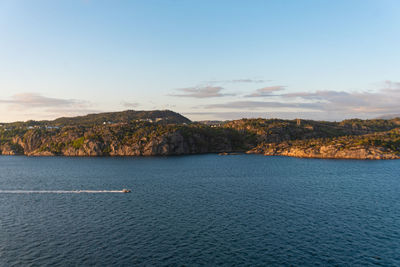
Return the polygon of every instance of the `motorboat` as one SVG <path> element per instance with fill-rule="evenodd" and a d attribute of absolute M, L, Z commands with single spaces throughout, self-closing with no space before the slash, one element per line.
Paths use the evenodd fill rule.
<path fill-rule="evenodd" d="M 129 189 L 122 189 L 122 193 L 129 193 L 132 191 Z"/>

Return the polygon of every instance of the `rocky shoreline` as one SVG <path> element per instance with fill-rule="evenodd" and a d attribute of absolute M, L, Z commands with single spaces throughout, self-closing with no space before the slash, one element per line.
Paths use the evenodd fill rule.
<path fill-rule="evenodd" d="M 179 114 L 169 111 L 136 112 L 127 111 L 118 113 L 94 114 L 82 117 L 56 119 L 55 121 L 21 122 L 5 124 L 0 127 L 0 155 L 53 156 L 88 157 L 109 156 L 166 156 L 215 153 L 222 155 L 234 155 L 238 152 L 250 154 L 262 154 L 268 156 L 284 156 L 308 158 L 357 159 L 400 159 L 400 119 L 386 120 L 351 120 L 339 122 L 333 122 L 269 119 L 245 119 L 208 124 L 194 123 Z"/>
<path fill-rule="evenodd" d="M 90 156 L 94 157 L 99 156 L 165 156 L 212 153 L 219 153 L 224 152 L 228 153 L 235 152 L 239 150 L 232 142 L 229 138 L 223 136 L 211 137 L 200 133 L 187 137 L 178 131 L 166 133 L 160 136 L 154 136 L 150 138 L 141 138 L 138 140 L 126 140 L 124 141 L 112 138 L 109 140 L 95 140 L 87 138 L 78 138 L 74 141 L 59 139 L 61 137 L 57 136 L 44 138 L 36 135 L 25 135 L 24 138 L 15 137 L 11 144 L 0 145 L 0 155 L 7 155 L 46 156 Z"/>
<path fill-rule="evenodd" d="M 183 140 L 178 138 L 176 143 L 168 143 L 163 140 L 158 140 L 150 143 L 142 147 L 124 145 L 119 147 L 111 146 L 111 151 L 107 154 L 101 151 L 101 144 L 88 141 L 83 144 L 81 148 L 77 149 L 70 147 L 57 154 L 50 151 L 36 149 L 32 151 L 24 152 L 19 148 L 6 145 L 0 147 L 1 151 L 0 155 L 14 155 L 37 156 L 59 156 L 76 157 L 133 156 L 170 156 L 195 154 L 216 153 L 219 155 L 224 155 L 259 154 L 267 156 L 284 156 L 302 158 L 340 159 L 378 160 L 400 159 L 400 154 L 383 147 L 369 147 L 361 146 L 349 148 L 345 148 L 331 145 L 316 147 L 300 147 L 286 143 L 278 144 L 268 144 L 261 147 L 257 147 L 242 153 L 226 148 L 220 151 L 216 150 L 212 151 L 202 150 L 190 150 Z"/>
<path fill-rule="evenodd" d="M 375 160 L 400 159 L 400 155 L 381 147 L 359 147 L 348 149 L 341 149 L 334 146 L 322 146 L 317 148 L 313 147 L 306 148 L 296 147 L 292 147 L 285 145 L 271 145 L 261 150 L 256 148 L 245 153 L 250 154 L 262 154 L 266 156 L 285 156 L 301 158 L 310 158 L 333 159 L 350 159 L 371 160 Z"/>

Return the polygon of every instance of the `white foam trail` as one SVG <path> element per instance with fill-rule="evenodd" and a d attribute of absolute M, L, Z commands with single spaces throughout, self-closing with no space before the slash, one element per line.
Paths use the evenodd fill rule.
<path fill-rule="evenodd" d="M 0 194 L 43 194 L 47 193 L 54 194 L 67 194 L 86 193 L 124 193 L 124 191 L 122 190 L 0 190 Z"/>

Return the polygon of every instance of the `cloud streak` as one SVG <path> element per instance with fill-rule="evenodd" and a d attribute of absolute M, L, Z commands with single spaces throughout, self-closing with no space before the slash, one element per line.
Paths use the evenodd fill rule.
<path fill-rule="evenodd" d="M 94 112 L 98 112 L 98 110 L 92 109 L 90 102 L 73 99 L 68 99 L 48 97 L 42 95 L 37 93 L 30 93 L 24 93 L 16 94 L 12 96 L 8 99 L 0 99 L 0 105 L 6 105 L 9 111 L 13 111 L 19 113 L 40 114 L 40 116 L 49 117 L 71 115 L 79 115 Z"/>
<path fill-rule="evenodd" d="M 209 109 L 255 109 L 276 108 L 286 108 L 309 109 L 318 110 L 322 107 L 320 103 L 293 103 L 274 101 L 233 101 L 229 102 L 216 104 L 211 104 L 203 106 L 204 108 Z"/>
<path fill-rule="evenodd" d="M 223 87 L 217 86 L 198 86 L 196 87 L 192 87 L 177 89 L 179 91 L 183 93 L 181 94 L 171 94 L 170 96 L 182 97 L 199 98 L 212 98 L 217 97 L 234 96 L 234 94 L 226 94 L 221 92 L 225 89 Z"/>
<path fill-rule="evenodd" d="M 273 93 L 279 91 L 281 91 L 285 89 L 285 86 L 281 86 L 279 85 L 277 86 L 271 86 L 265 87 L 258 89 L 254 92 L 252 94 L 246 95 L 244 96 L 247 97 L 261 97 L 274 96 Z"/>
<path fill-rule="evenodd" d="M 19 93 L 21 94 L 16 94 L 11 97 L 11 99 L 0 99 L 0 104 L 8 104 L 18 109 L 20 108 L 24 109 L 31 108 L 35 108 L 58 107 L 67 107 L 80 106 L 84 105 L 84 102 L 72 99 L 68 99 L 54 98 L 46 97 L 36 93 Z"/>
<path fill-rule="evenodd" d="M 123 107 L 128 108 L 135 108 L 139 106 L 140 106 L 140 104 L 135 102 L 130 102 L 122 101 L 121 104 Z"/>
<path fill-rule="evenodd" d="M 255 79 L 234 79 L 230 80 L 221 80 L 207 81 L 206 83 L 210 84 L 223 83 L 231 83 L 235 84 L 242 83 L 248 83 L 246 84 L 253 83 L 263 83 L 268 82 L 271 80 Z"/>
<path fill-rule="evenodd" d="M 397 86 L 385 87 L 378 91 L 374 92 L 356 92 L 330 91 L 324 90 L 313 92 L 303 92 L 281 95 L 283 98 L 301 101 L 317 101 L 322 103 L 321 108 L 322 111 L 343 113 L 358 115 L 356 114 L 363 114 L 380 115 L 390 113 L 396 113 L 400 112 L 400 85 L 395 85 Z"/>
<path fill-rule="evenodd" d="M 380 89 L 373 91 L 355 91 L 351 92 L 347 91 L 322 90 L 312 91 L 303 91 L 292 93 L 276 93 L 284 90 L 285 86 L 273 86 L 261 88 L 248 95 L 243 96 L 242 100 L 211 104 L 196 107 L 196 108 L 205 109 L 205 112 L 227 110 L 229 113 L 236 112 L 248 113 L 253 111 L 260 112 L 260 111 L 277 112 L 281 114 L 297 111 L 303 114 L 324 114 L 326 119 L 361 118 L 373 118 L 388 114 L 396 114 L 400 113 L 400 82 L 386 81 L 380 84 Z M 275 96 L 274 101 L 249 101 L 244 98 L 251 97 L 268 97 Z"/>

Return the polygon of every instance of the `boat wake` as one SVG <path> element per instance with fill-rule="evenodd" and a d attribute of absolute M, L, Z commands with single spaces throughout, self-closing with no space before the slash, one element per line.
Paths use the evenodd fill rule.
<path fill-rule="evenodd" d="M 0 190 L 0 194 L 72 194 L 87 193 L 91 194 L 102 193 L 126 193 L 131 190 L 124 189 L 122 190 Z"/>

